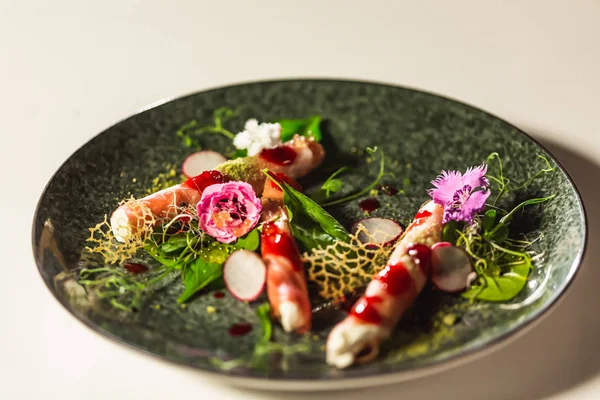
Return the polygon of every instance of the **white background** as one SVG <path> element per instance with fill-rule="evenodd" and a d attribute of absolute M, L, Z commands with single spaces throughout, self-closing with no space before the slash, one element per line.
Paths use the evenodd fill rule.
<path fill-rule="evenodd" d="M 230 83 L 276 77 L 333 77 L 360 78 L 413 86 L 457 98 L 495 113 L 546 142 L 576 179 L 587 205 L 591 227 L 588 253 L 580 274 L 565 297 L 549 317 L 514 343 L 477 361 L 438 375 L 406 383 L 343 394 L 298 395 L 310 399 L 422 399 L 433 398 L 468 399 L 591 398 L 600 395 L 600 272 L 597 266 L 600 213 L 594 208 L 600 201 L 597 181 L 600 169 L 600 1 L 555 1 L 283 1 L 108 1 L 0 1 L 0 117 L 3 221 L 1 235 L 0 398 L 23 398 L 27 395 L 66 399 L 174 398 L 227 399 L 279 398 L 283 395 L 251 392 L 215 385 L 196 372 L 168 364 L 116 344 L 92 332 L 66 312 L 51 296 L 36 271 L 30 248 L 30 233 L 33 210 L 46 182 L 65 159 L 98 132 L 155 100 Z"/>

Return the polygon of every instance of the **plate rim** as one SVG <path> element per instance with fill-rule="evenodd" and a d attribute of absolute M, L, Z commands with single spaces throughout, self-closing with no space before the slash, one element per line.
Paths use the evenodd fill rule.
<path fill-rule="evenodd" d="M 82 323 L 94 332 L 141 354 L 200 373 L 215 379 L 235 386 L 253 389 L 295 391 L 314 391 L 347 389 L 402 382 L 441 372 L 454 367 L 462 365 L 494 352 L 522 336 L 536 326 L 553 311 L 564 298 L 580 270 L 588 249 L 589 235 L 588 214 L 580 191 L 575 182 L 565 167 L 547 147 L 522 129 L 495 114 L 461 100 L 432 91 L 382 81 L 348 78 L 297 77 L 251 80 L 209 87 L 179 95 L 169 96 L 150 103 L 105 128 L 74 150 L 56 170 L 46 183 L 38 199 L 33 216 L 31 236 L 33 256 L 40 277 L 53 296 L 68 312 L 71 316 Z M 245 375 L 215 371 L 181 360 L 176 360 L 141 347 L 135 343 L 109 332 L 85 318 L 80 317 L 77 311 L 59 297 L 55 288 L 45 279 L 41 261 L 36 253 L 36 222 L 40 210 L 40 206 L 49 186 L 70 160 L 92 142 L 122 123 L 143 113 L 171 102 L 178 101 L 201 94 L 238 87 L 288 82 L 286 83 L 319 82 L 349 83 L 373 86 L 380 86 L 423 94 L 458 104 L 502 122 L 534 143 L 547 153 L 567 179 L 573 189 L 582 218 L 583 230 L 583 244 L 573 262 L 565 279 L 563 288 L 545 305 L 517 324 L 514 328 L 468 350 L 452 355 L 445 359 L 432 361 L 425 365 L 398 371 L 384 371 L 356 377 L 282 378 L 273 378 L 256 375 Z"/>

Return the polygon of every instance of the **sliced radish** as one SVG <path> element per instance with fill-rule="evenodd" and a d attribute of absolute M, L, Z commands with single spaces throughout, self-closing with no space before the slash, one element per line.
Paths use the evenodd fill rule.
<path fill-rule="evenodd" d="M 260 256 L 254 252 L 247 250 L 237 250 L 232 253 L 224 263 L 223 276 L 225 284 L 230 293 L 236 298 L 243 301 L 252 301 L 259 297 L 263 290 L 266 279 L 266 266 Z"/>
<path fill-rule="evenodd" d="M 473 271 L 471 259 L 465 251 L 446 242 L 441 242 L 433 246 L 431 251 L 432 281 L 435 286 L 442 291 L 455 293 L 464 290 L 469 283 L 470 275 Z"/>
<path fill-rule="evenodd" d="M 189 178 L 199 175 L 204 171 L 213 169 L 228 160 L 224 156 L 217 152 L 210 150 L 203 150 L 189 155 L 184 161 L 182 167 L 182 171 L 185 176 Z"/>
<path fill-rule="evenodd" d="M 452 246 L 452 243 L 448 242 L 438 242 L 431 246 L 431 249 L 432 251 L 436 249 L 437 248 L 441 247 L 445 247 Z"/>
<path fill-rule="evenodd" d="M 363 219 L 355 223 L 350 230 L 355 235 L 359 230 L 359 226 L 362 225 L 365 230 L 358 233 L 358 240 L 363 243 L 379 246 L 382 245 L 386 246 L 392 244 L 399 238 L 403 231 L 402 227 L 395 221 L 391 219 L 385 218 L 372 217 Z"/>

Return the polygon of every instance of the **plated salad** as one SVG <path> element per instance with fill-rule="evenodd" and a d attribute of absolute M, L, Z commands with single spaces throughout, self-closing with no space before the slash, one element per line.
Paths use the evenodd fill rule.
<path fill-rule="evenodd" d="M 427 285 L 472 302 L 511 302 L 524 288 L 533 265 L 544 256 L 533 251 L 534 240 L 517 234 L 510 229 L 525 207 L 550 201 L 554 196 L 523 200 L 510 209 L 500 208 L 499 201 L 509 193 L 520 191 L 540 176 L 555 170 L 548 160 L 540 155 L 540 171 L 517 185 L 504 175 L 501 157 L 496 152 L 477 165 L 467 166 L 461 171 L 445 170 L 431 177 L 431 188 L 422 195 L 422 204 L 407 227 L 393 218 L 371 217 L 370 213 L 380 206 L 375 194 L 383 192 L 390 196 L 404 196 L 409 180 L 386 172 L 386 157 L 379 147 L 364 149 L 368 167 L 378 170 L 375 180 L 361 190 L 342 197 L 340 190 L 349 167 L 341 166 L 315 190 L 304 191 L 301 180 L 322 166 L 327 150 L 321 143 L 321 116 L 265 122 L 249 119 L 238 134 L 227 129 L 225 123 L 234 111 L 223 107 L 215 111 L 213 125 L 201 126 L 194 120 L 176 132 L 184 145 L 195 150 L 181 163 L 182 176 L 172 173 L 157 190 L 141 198 L 124 199 L 101 224 L 91 228 L 87 251 L 102 255 L 107 267 L 78 270 L 78 283 L 120 312 L 132 312 L 144 306 L 145 295 L 160 288 L 161 282 L 180 276 L 186 288 L 174 300 L 183 305 L 212 290 L 227 290 L 242 303 L 264 302 L 255 308 L 266 330 L 261 346 L 271 341 L 272 322 L 277 322 L 288 334 L 307 335 L 312 329 L 313 314 L 330 307 L 348 310 L 345 318 L 332 324 L 324 350 L 327 363 L 339 369 L 376 359 L 381 346 Z M 209 134 L 221 135 L 231 140 L 233 151 L 227 154 L 199 149 L 198 136 Z M 365 216 L 349 225 L 335 218 L 331 210 L 336 206 L 357 201 Z M 142 253 L 154 259 L 153 266 L 138 261 Z"/>

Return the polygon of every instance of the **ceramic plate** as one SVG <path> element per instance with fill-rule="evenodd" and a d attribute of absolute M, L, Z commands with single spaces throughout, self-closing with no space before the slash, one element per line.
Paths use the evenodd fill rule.
<path fill-rule="evenodd" d="M 586 241 L 586 220 L 580 197 L 567 174 L 547 150 L 517 128 L 485 112 L 453 100 L 410 89 L 364 82 L 323 80 L 294 80 L 251 83 L 209 90 L 153 106 L 105 130 L 72 155 L 52 177 L 40 199 L 33 224 L 33 247 L 38 268 L 48 287 L 61 304 L 86 325 L 108 337 L 164 359 L 199 369 L 237 385 L 262 388 L 311 390 L 355 387 L 401 380 L 435 371 L 479 354 L 512 336 L 545 313 L 566 290 L 580 264 Z M 161 289 L 148 294 L 137 312 L 121 312 L 90 296 L 76 283 L 76 272 L 81 266 L 100 267 L 102 262 L 82 259 L 90 228 L 110 214 L 121 198 L 145 195 L 158 181 L 169 177 L 190 151 L 175 134 L 179 127 L 192 120 L 209 124 L 214 110 L 225 105 L 237 110 L 237 115 L 226 122 L 229 129 L 237 133 L 249 117 L 264 121 L 322 115 L 327 157 L 323 167 L 303 181 L 307 189 L 318 187 L 337 164 L 361 165 L 344 180 L 347 193 L 363 187 L 375 177 L 378 168 L 362 163 L 366 146 L 377 146 L 384 149 L 397 180 L 385 178 L 396 186 L 408 178 L 403 195 L 376 194 L 382 205 L 371 215 L 393 217 L 406 226 L 426 198 L 431 179 L 444 169 L 462 169 L 483 162 L 491 152 L 501 153 L 506 173 L 518 183 L 541 167 L 539 154 L 557 166 L 555 172 L 541 176 L 525 189 L 524 198 L 558 194 L 551 202 L 526 210 L 517 231 L 540 238 L 536 250 L 544 254 L 543 262 L 536 264 L 522 293 L 508 304 L 470 303 L 458 296 L 426 289 L 395 331 L 375 362 L 342 370 L 329 368 L 324 361 L 324 344 L 332 321 L 343 316 L 342 311 L 315 316 L 314 331 L 305 336 L 287 335 L 276 327 L 274 339 L 288 350 L 272 352 L 254 362 L 232 367 L 228 361 L 249 355 L 263 332 L 253 306 L 236 300 L 226 293 L 221 299 L 209 290 L 194 298 L 184 309 L 175 300 L 184 288 L 176 277 Z M 332 211 L 346 225 L 365 216 L 355 200 Z M 201 140 L 205 147 L 224 152 L 232 144 L 227 138 L 207 134 Z M 254 327 L 246 336 L 233 336 L 227 333 L 232 325 L 243 321 Z"/>

